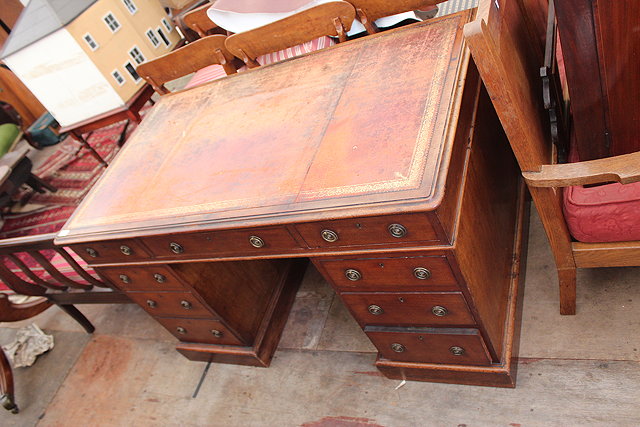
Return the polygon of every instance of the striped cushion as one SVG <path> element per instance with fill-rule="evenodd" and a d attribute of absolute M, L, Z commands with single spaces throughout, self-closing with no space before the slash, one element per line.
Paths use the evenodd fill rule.
<path fill-rule="evenodd" d="M 305 43 L 279 51 L 259 56 L 256 60 L 261 65 L 266 65 L 284 60 L 285 59 L 292 58 L 303 54 L 308 53 L 334 45 L 335 41 L 329 37 L 325 36 Z"/>
<path fill-rule="evenodd" d="M 200 85 L 226 76 L 227 75 L 224 69 L 221 65 L 214 64 L 201 69 L 197 71 L 184 88 L 186 89 Z"/>
<path fill-rule="evenodd" d="M 60 254 L 56 253 L 50 261 L 51 264 L 60 272 L 73 281 L 83 284 L 90 284 L 82 278 Z M 59 283 L 43 268 L 39 266 L 31 269 L 40 279 L 54 283 Z M 86 262 L 72 251 L 68 251 L 76 262 L 86 271 L 97 279 L 98 277 L 94 270 L 89 267 Z M 5 265 L 20 278 L 31 283 L 31 282 L 18 266 L 9 260 L 5 260 Z M 9 289 L 0 279 L 0 291 L 9 290 Z M 23 259 L 23 262 L 27 263 L 25 259 Z"/>

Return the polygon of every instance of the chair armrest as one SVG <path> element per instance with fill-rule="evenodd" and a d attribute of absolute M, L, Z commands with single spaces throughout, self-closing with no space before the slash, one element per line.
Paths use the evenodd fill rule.
<path fill-rule="evenodd" d="M 528 185 L 535 187 L 565 187 L 575 185 L 584 185 L 611 182 L 618 182 L 624 184 L 640 181 L 640 152 L 601 159 L 573 163 L 549 165 L 543 165 L 539 172 L 522 172 Z"/>

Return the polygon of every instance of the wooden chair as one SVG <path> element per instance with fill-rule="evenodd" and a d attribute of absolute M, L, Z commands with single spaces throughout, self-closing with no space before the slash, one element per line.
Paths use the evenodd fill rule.
<path fill-rule="evenodd" d="M 325 36 L 338 37 L 340 42 L 346 41 L 346 34 L 350 29 L 355 17 L 355 10 L 350 4 L 344 1 L 333 1 L 310 8 L 270 24 L 248 31 L 232 35 L 227 38 L 225 45 L 231 53 L 245 62 L 250 69 L 261 66 L 256 60 L 259 56 L 291 47 Z"/>
<path fill-rule="evenodd" d="M 358 19 L 363 25 L 369 34 L 373 34 L 379 31 L 375 23 L 375 21 L 381 18 L 405 12 L 417 10 L 432 6 L 447 0 L 395 0 L 391 1 L 387 0 L 348 0 L 354 7 L 356 11 Z"/>
<path fill-rule="evenodd" d="M 603 159 L 565 164 L 556 164 L 557 155 L 547 131 L 548 121 L 543 106 L 539 70 L 543 63 L 544 42 L 546 31 L 547 0 L 480 0 L 476 20 L 465 26 L 465 36 L 483 81 L 489 93 L 524 176 L 548 237 L 555 260 L 559 279 L 561 314 L 576 314 L 576 268 L 581 268 L 640 265 L 640 241 L 593 243 L 576 242 L 572 239 L 563 212 L 561 187 L 609 182 L 631 183 L 640 180 L 640 152 Z"/>
<path fill-rule="evenodd" d="M 184 24 L 189 28 L 196 32 L 201 38 L 215 34 L 226 34 L 226 32 L 215 24 L 207 15 L 207 11 L 211 6 L 210 2 L 186 13 L 183 17 Z"/>
<path fill-rule="evenodd" d="M 10 322 L 28 319 L 42 312 L 51 306 L 56 305 L 73 318 L 90 334 L 94 331 L 93 325 L 73 304 L 83 304 L 132 303 L 124 293 L 113 289 L 92 270 L 87 268 L 81 258 L 64 248 L 55 246 L 53 241 L 55 233 L 0 240 L 0 279 L 5 286 L 16 294 L 33 297 L 31 301 L 22 304 L 12 302 L 7 290 L 0 292 L 0 322 Z M 18 408 L 15 403 L 13 393 L 14 389 L 11 368 L 4 353 L 0 350 L 0 403 L 8 410 L 17 413 Z"/>
<path fill-rule="evenodd" d="M 237 72 L 233 62 L 235 58 L 225 47 L 226 36 L 220 35 L 215 35 L 202 38 L 176 50 L 137 66 L 137 73 L 149 83 L 158 94 L 164 95 L 170 92 L 164 85 L 165 83 L 213 65 L 220 65 L 227 75 L 233 74 Z"/>

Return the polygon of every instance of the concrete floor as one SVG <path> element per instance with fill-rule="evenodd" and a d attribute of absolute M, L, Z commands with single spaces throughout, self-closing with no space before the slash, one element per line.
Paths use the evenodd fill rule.
<path fill-rule="evenodd" d="M 56 339 L 55 349 L 40 357 L 33 367 L 15 369 L 19 415 L 0 412 L 1 426 L 310 426 L 525 426 L 640 425 L 640 268 L 594 269 L 579 272 L 578 315 L 565 317 L 558 315 L 557 284 L 552 257 L 538 217 L 532 214 L 517 388 L 505 389 L 415 382 L 401 383 L 381 377 L 373 366 L 375 355 L 372 346 L 323 278 L 310 266 L 270 369 L 214 364 L 206 371 L 206 364 L 186 360 L 174 350 L 175 339 L 142 310 L 133 305 L 81 307 L 97 328 L 93 335 L 85 334 L 70 318 L 54 307 L 33 320 Z M 4 324 L 0 331 L 0 344 L 10 342 L 19 324 Z"/>

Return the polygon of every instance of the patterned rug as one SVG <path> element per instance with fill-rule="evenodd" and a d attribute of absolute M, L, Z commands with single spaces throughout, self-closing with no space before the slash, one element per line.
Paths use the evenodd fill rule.
<path fill-rule="evenodd" d="M 37 193 L 30 199 L 30 203 L 51 205 L 49 204 L 77 205 L 83 198 L 104 171 L 104 167 L 90 153 L 82 144 L 73 138 L 68 137 L 60 143 L 60 147 L 46 162 L 36 169 L 34 173 L 58 189 L 55 193 L 46 192 L 43 194 Z M 126 126 L 126 138 L 135 127 L 134 123 L 127 127 L 125 122 L 119 122 L 91 133 L 88 139 L 89 144 L 96 150 L 105 161 L 110 162 L 119 150 L 119 140 Z"/>
<path fill-rule="evenodd" d="M 68 137 L 59 143 L 55 152 L 41 165 L 33 172 L 38 176 L 58 189 L 56 193 L 45 192 L 44 194 L 36 193 L 29 199 L 29 204 L 37 206 L 33 210 L 8 213 L 3 216 L 4 222 L 0 231 L 0 239 L 56 232 L 60 230 L 80 202 L 106 169 L 82 145 L 72 137 Z M 125 141 L 137 125 L 133 122 L 127 126 L 127 122 L 123 121 L 95 131 L 89 135 L 85 135 L 89 144 L 109 163 L 120 149 L 119 143 L 122 133 L 126 127 Z M 22 195 L 33 190 L 25 189 Z"/>

